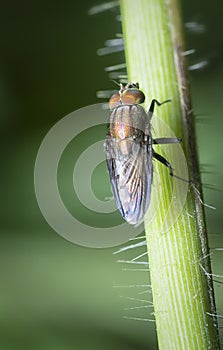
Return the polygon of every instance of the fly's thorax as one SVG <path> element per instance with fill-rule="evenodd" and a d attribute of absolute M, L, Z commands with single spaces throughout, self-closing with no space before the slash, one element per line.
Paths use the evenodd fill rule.
<path fill-rule="evenodd" d="M 143 107 L 136 105 L 122 105 L 115 108 L 111 111 L 110 119 L 109 124 L 110 122 L 110 132 L 112 137 L 115 137 L 123 140 L 124 139 L 132 137 L 135 138 L 140 134 L 144 134 L 146 127 L 148 124 L 148 117 Z"/>

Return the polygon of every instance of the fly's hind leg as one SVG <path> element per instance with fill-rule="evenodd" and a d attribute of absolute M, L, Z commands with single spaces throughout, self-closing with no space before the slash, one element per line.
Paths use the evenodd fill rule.
<path fill-rule="evenodd" d="M 178 176 L 173 173 L 173 169 L 171 165 L 164 157 L 157 153 L 153 151 L 153 157 L 163 164 L 164 165 L 169 169 L 169 173 L 171 177 L 172 176 L 178 179 L 188 183 L 192 183 L 192 181 L 182 178 Z"/>
<path fill-rule="evenodd" d="M 164 157 L 157 153 L 153 151 L 153 157 L 163 164 L 167 167 L 168 167 L 170 175 L 173 176 L 174 174 L 173 175 L 173 170 L 171 165 Z"/>

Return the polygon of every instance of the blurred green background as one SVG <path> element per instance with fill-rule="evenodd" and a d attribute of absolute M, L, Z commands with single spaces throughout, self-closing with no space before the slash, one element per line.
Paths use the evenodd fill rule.
<path fill-rule="evenodd" d="M 1 159 L 1 219 L 0 252 L 1 285 L 0 290 L 0 350 L 22 350 L 121 349 L 157 349 L 154 323 L 129 320 L 122 316 L 147 318 L 148 309 L 124 310 L 141 304 L 129 298 L 152 299 L 145 287 L 130 287 L 136 284 L 146 284 L 148 271 L 122 271 L 129 266 L 116 263 L 118 257 L 112 254 L 117 248 L 93 249 L 77 246 L 64 240 L 50 228 L 39 210 L 34 193 L 33 174 L 35 159 L 40 144 L 47 131 L 61 118 L 75 109 L 98 102 L 95 91 L 114 87 L 104 71 L 104 67 L 122 62 L 122 53 L 99 58 L 95 51 L 104 45 L 105 40 L 113 38 L 116 32 L 120 33 L 120 25 L 115 19 L 116 11 L 110 11 L 90 17 L 87 12 L 90 7 L 101 2 L 95 1 L 78 2 L 67 0 L 60 2 L 39 0 L 35 1 L 6 2 L 1 4 L 0 18 L 1 34 L 0 77 Z M 205 70 L 192 72 L 191 79 L 193 104 L 197 122 L 198 145 L 201 164 L 208 165 L 204 168 L 212 173 L 203 174 L 203 182 L 222 189 L 223 160 L 222 149 L 223 40 L 222 29 L 223 3 L 219 0 L 213 2 L 194 0 L 183 0 L 184 21 L 198 21 L 206 26 L 206 31 L 201 36 L 187 32 L 187 49 L 196 48 L 195 60 L 209 59 L 209 65 Z M 222 190 L 215 191 L 205 188 L 205 202 L 217 206 L 216 210 L 206 209 L 211 248 L 223 247 L 222 228 L 223 221 L 222 208 Z M 213 273 L 223 274 L 223 253 L 212 250 Z M 218 312 L 223 315 L 222 284 L 215 282 Z M 139 247 L 138 251 L 122 253 L 119 258 L 126 260 L 144 251 Z M 114 285 L 127 285 L 127 288 L 113 288 Z"/>

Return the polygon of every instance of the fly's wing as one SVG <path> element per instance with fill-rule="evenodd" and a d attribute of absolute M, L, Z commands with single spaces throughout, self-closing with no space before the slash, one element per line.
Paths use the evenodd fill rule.
<path fill-rule="evenodd" d="M 120 151 L 116 141 L 107 134 L 106 145 L 106 160 L 113 192 L 116 204 L 123 218 L 130 224 L 136 224 L 142 221 L 149 204 L 150 200 L 152 177 L 152 146 L 132 141 L 131 151 L 129 151 L 127 155 L 123 155 Z"/>

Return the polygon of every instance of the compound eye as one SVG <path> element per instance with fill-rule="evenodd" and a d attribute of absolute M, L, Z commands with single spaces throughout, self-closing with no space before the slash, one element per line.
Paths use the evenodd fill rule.
<path fill-rule="evenodd" d="M 120 94 L 121 93 L 117 92 L 115 93 L 110 97 L 109 102 L 109 108 L 112 109 L 116 107 L 121 104 L 121 101 Z"/>
<path fill-rule="evenodd" d="M 127 89 L 123 94 L 121 98 L 122 103 L 125 104 L 140 104 L 144 102 L 145 100 L 145 96 L 143 92 L 137 89 Z"/>

